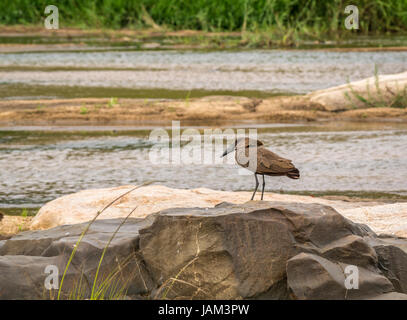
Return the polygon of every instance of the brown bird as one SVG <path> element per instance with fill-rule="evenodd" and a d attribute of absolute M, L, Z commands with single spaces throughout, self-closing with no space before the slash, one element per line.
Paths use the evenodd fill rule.
<path fill-rule="evenodd" d="M 265 184 L 265 175 L 270 176 L 286 176 L 292 179 L 300 179 L 300 171 L 293 165 L 291 160 L 283 158 L 265 148 L 262 141 L 246 138 L 239 138 L 224 151 L 222 157 L 235 150 L 235 159 L 238 164 L 243 167 L 246 168 L 254 173 L 256 184 L 251 200 L 253 200 L 259 185 L 257 174 L 263 175 L 263 179 L 261 199 L 262 201 L 263 199 Z"/>

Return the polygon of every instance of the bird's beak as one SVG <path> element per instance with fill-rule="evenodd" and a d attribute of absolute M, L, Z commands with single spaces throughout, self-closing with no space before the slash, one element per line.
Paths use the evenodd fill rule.
<path fill-rule="evenodd" d="M 224 157 L 225 156 L 229 153 L 233 151 L 234 151 L 235 147 L 233 144 L 229 146 L 222 155 L 221 157 Z"/>

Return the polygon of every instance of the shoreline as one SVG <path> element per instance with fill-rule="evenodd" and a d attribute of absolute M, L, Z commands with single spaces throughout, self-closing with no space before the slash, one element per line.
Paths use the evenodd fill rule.
<path fill-rule="evenodd" d="M 397 33 L 390 36 L 383 34 L 374 34 L 367 39 L 367 35 L 345 35 L 338 39 L 331 36 L 325 36 L 320 39 L 305 36 L 301 39 L 285 41 L 271 31 L 258 30 L 253 32 L 227 31 L 212 32 L 197 30 L 175 30 L 147 28 L 139 29 L 83 29 L 72 27 L 64 27 L 57 30 L 47 30 L 41 25 L 14 25 L 8 26 L 2 25 L 0 29 L 0 53 L 38 52 L 85 51 L 137 50 L 221 50 L 281 49 L 296 50 L 351 51 L 357 52 L 378 51 L 407 51 L 407 43 L 404 39 L 407 35 L 403 33 Z M 402 37 L 402 41 L 396 40 Z"/>
<path fill-rule="evenodd" d="M 407 109 L 403 108 L 377 107 L 330 111 L 311 101 L 307 95 L 301 96 L 278 96 L 262 99 L 233 96 L 209 96 L 200 98 L 182 99 L 137 99 L 115 98 L 114 100 L 106 98 L 47 99 L 39 100 L 0 100 L 0 127 L 28 126 L 103 126 L 110 125 L 121 126 L 125 125 L 136 126 L 155 123 L 159 124 L 169 123 L 173 120 L 208 123 L 237 122 L 244 118 L 246 122 L 261 123 L 293 123 L 327 121 L 396 122 L 407 123 Z"/>
<path fill-rule="evenodd" d="M 337 205 L 343 209 L 359 208 L 388 205 L 396 205 L 406 203 L 407 199 L 400 197 L 391 199 L 387 198 L 361 197 L 360 195 L 355 197 L 343 195 L 338 190 L 338 195 L 322 195 L 318 194 L 315 196 L 308 194 L 292 192 L 287 193 L 265 192 L 265 197 L 266 201 L 291 201 L 324 203 L 328 205 Z M 45 203 L 40 207 L 29 209 L 29 214 L 24 216 L 18 213 L 18 208 L 0 208 L 0 212 L 3 216 L 0 226 L 0 237 L 9 237 L 24 231 L 31 230 L 30 225 L 33 220 L 37 216 L 41 210 L 43 211 L 50 206 L 59 201 L 64 201 L 63 199 L 71 198 L 82 192 L 99 192 L 106 189 L 93 189 L 91 190 L 83 190 L 78 193 L 68 194 L 64 196 L 60 196 L 52 200 Z M 239 202 L 244 201 L 240 198 L 243 196 L 249 197 L 252 191 L 228 191 L 214 190 L 205 188 L 197 189 L 182 189 L 170 188 L 159 185 L 151 186 L 152 189 L 156 188 L 173 192 L 188 193 L 198 196 L 208 195 L 206 193 L 213 194 L 226 195 L 235 197 Z M 220 201 L 215 201 L 212 197 L 209 202 L 213 205 Z M 112 188 L 120 190 L 126 186 Z M 146 196 L 150 197 L 153 195 L 147 192 Z M 159 210 L 160 204 L 156 209 Z"/>
<path fill-rule="evenodd" d="M 224 202 L 237 204 L 247 203 L 250 198 L 251 192 L 239 191 L 222 191 L 206 188 L 192 188 L 186 189 L 172 188 L 162 185 L 152 185 L 142 187 L 125 197 L 119 205 L 113 205 L 110 211 L 104 215 L 101 219 L 118 218 L 128 215 L 128 208 L 138 208 L 134 213 L 133 217 L 142 218 L 159 211 L 171 208 L 202 208 L 215 207 Z M 35 216 L 29 226 L 30 230 L 41 229 L 47 229 L 59 225 L 89 221 L 95 215 L 95 209 L 111 198 L 121 194 L 126 190 L 133 188 L 130 184 L 116 187 L 83 190 L 58 198 L 46 203 Z M 393 218 L 397 218 L 399 213 L 403 215 L 407 202 L 384 203 L 377 201 L 349 201 L 349 199 L 330 199 L 300 195 L 294 195 L 266 192 L 264 200 L 270 202 L 317 203 L 332 207 L 347 218 L 353 217 L 358 222 L 372 222 L 372 228 L 374 224 L 381 232 L 388 231 L 396 232 L 397 225 L 389 221 L 389 228 L 383 228 L 382 224 L 375 225 L 374 221 L 384 214 L 391 214 Z M 68 208 L 75 205 L 76 210 L 72 213 Z M 261 203 L 264 201 L 253 201 L 253 203 Z"/>

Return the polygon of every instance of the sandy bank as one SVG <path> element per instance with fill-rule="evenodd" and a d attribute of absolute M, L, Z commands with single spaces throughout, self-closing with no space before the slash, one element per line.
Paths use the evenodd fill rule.
<path fill-rule="evenodd" d="M 177 100 L 163 99 L 152 100 L 146 99 L 118 99 L 112 104 L 110 99 L 102 98 L 31 100 L 6 100 L 0 101 L 0 125 L 4 126 L 27 125 L 110 125 L 133 124 L 145 121 L 155 122 L 177 120 L 200 120 L 204 121 L 217 120 L 254 120 L 272 122 L 288 122 L 326 120 L 378 120 L 391 119 L 399 121 L 407 121 L 407 109 L 395 108 L 369 108 L 340 111 L 327 111 L 317 103 L 312 102 L 308 96 L 281 96 L 264 99 L 254 99 L 242 97 L 222 96 L 211 96 L 202 98 Z"/>

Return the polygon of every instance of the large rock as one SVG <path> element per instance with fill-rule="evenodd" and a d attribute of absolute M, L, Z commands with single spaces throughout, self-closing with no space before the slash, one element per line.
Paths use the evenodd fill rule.
<path fill-rule="evenodd" d="M 155 299 L 172 298 L 219 299 L 406 299 L 405 249 L 407 245 L 407 239 L 388 236 L 380 238 L 366 225 L 354 223 L 341 215 L 331 207 L 319 204 L 255 201 L 242 204 L 223 203 L 213 208 L 176 208 L 164 210 L 142 219 L 129 219 L 121 228 L 112 241 L 102 264 L 102 275 L 107 275 L 116 269 L 120 271 L 120 286 L 126 286 L 128 297 Z M 44 288 L 44 280 L 47 275 L 42 270 L 49 264 L 57 265 L 62 272 L 78 238 L 86 224 L 61 226 L 43 231 L 27 231 L 3 242 L 0 246 L 0 299 L 48 298 L 49 294 Z M 87 285 L 83 290 L 82 297 L 88 297 L 98 263 L 103 249 L 122 219 L 104 219 L 95 221 L 78 247 L 62 291 L 65 298 L 74 292 L 81 275 Z M 349 265 L 357 266 L 359 273 L 359 289 L 346 290 L 344 269 Z M 26 274 L 30 281 L 25 281 L 21 274 Z"/>
<path fill-rule="evenodd" d="M 311 102 L 312 103 L 319 105 L 326 111 L 340 111 L 358 108 L 362 108 L 377 107 L 378 105 L 363 102 L 363 99 L 371 102 L 378 101 L 382 102 L 389 106 L 396 100 L 395 97 L 401 94 L 405 94 L 405 89 L 407 86 L 407 72 L 397 74 L 381 75 L 365 79 L 326 89 L 315 91 L 307 95 Z"/>
<path fill-rule="evenodd" d="M 48 274 L 45 274 L 45 270 L 47 266 L 57 266 L 62 269 L 62 265 L 59 257 L 26 256 L 24 255 L 7 255 L 5 256 L 0 256 L 0 299 L 45 299 L 55 297 L 55 292 L 48 292 L 44 287 L 45 279 Z M 65 280 L 72 285 L 72 281 L 76 278 L 77 270 L 71 268 Z"/>
<path fill-rule="evenodd" d="M 407 244 L 405 239 L 400 239 L 392 237 L 382 237 L 380 238 L 371 238 L 369 242 L 375 250 L 378 256 L 380 266 L 386 276 L 393 284 L 397 291 L 402 292 L 407 292 Z"/>
<path fill-rule="evenodd" d="M 45 268 L 50 265 L 54 265 L 58 267 L 60 279 L 79 237 L 87 224 L 78 224 L 76 225 L 67 225 L 43 231 L 26 231 L 2 243 L 0 249 L 0 299 L 40 299 L 55 298 L 58 290 L 54 290 L 50 293 L 44 289 L 45 278 L 49 275 L 45 273 Z M 129 219 L 120 229 L 112 240 L 104 257 L 97 283 L 100 285 L 111 273 L 118 272 L 114 280 L 120 283 L 118 287 L 129 284 L 129 294 L 143 294 L 147 291 L 151 282 L 142 264 L 136 254 L 139 238 L 138 231 L 148 222 L 137 219 Z M 101 255 L 110 238 L 122 221 L 122 219 L 99 220 L 93 224 L 83 238 L 69 267 L 63 286 L 63 298 L 66 298 L 81 287 L 84 296 L 88 296 L 90 292 Z M 82 276 L 83 287 L 78 285 Z"/>
<path fill-rule="evenodd" d="M 294 297 L 302 300 L 309 299 L 364 299 L 380 297 L 382 295 L 394 291 L 394 287 L 388 279 L 377 272 L 373 272 L 358 266 L 359 283 L 357 289 L 347 289 L 345 285 L 345 269 L 347 265 L 334 260 L 334 262 L 313 254 L 301 253 L 290 259 L 287 264 L 288 287 L 292 290 Z"/>
<path fill-rule="evenodd" d="M 185 189 L 175 189 L 157 185 L 150 185 L 135 190 L 119 200 L 101 215 L 98 219 L 108 219 L 125 217 L 132 209 L 137 208 L 131 217 L 141 218 L 158 211 L 171 208 L 199 207 L 203 208 L 212 207 L 222 202 L 227 202 L 239 204 L 245 203 L 251 196 L 251 192 L 236 192 L 220 191 L 203 188 L 189 190 Z M 307 196 L 265 193 L 264 200 L 269 201 L 274 201 L 310 203 L 317 203 L 333 207 L 340 213 L 356 222 L 368 224 L 375 232 L 393 234 L 400 236 L 407 236 L 407 203 L 391 204 L 385 205 L 378 203 L 337 201 Z M 60 225 L 81 223 L 91 220 L 97 212 L 117 197 L 132 189 L 135 186 L 122 186 L 113 188 L 86 190 L 58 198 L 46 204 L 33 219 L 30 226 L 32 230 L 53 228 Z"/>

